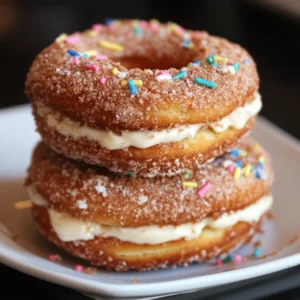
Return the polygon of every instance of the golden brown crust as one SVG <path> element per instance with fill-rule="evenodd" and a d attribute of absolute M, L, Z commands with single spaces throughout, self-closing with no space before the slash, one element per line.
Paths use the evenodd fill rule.
<path fill-rule="evenodd" d="M 259 81 L 255 63 L 247 51 L 240 46 L 219 37 L 215 37 L 203 32 L 198 32 L 187 30 L 173 30 L 169 24 L 159 24 L 158 30 L 152 30 L 149 22 L 143 29 L 143 34 L 138 36 L 134 32 L 135 27 L 140 25 L 131 20 L 126 20 L 109 26 L 104 26 L 96 32 L 95 36 L 90 36 L 90 30 L 80 33 L 75 33 L 71 37 L 79 37 L 79 41 L 71 44 L 65 41 L 57 41 L 45 49 L 37 56 L 30 69 L 27 77 L 25 90 L 28 97 L 32 102 L 41 102 L 57 110 L 66 116 L 87 126 L 117 131 L 122 130 L 147 130 L 168 128 L 180 124 L 206 123 L 218 120 L 232 112 L 236 108 L 252 101 L 258 89 Z M 202 64 L 198 67 L 188 67 L 187 76 L 181 79 L 158 81 L 156 71 L 144 70 L 145 67 L 156 69 L 165 69 L 172 75 L 177 74 L 181 68 L 195 60 L 200 60 Z M 239 67 L 235 75 L 222 73 L 221 69 L 225 63 L 220 61 L 217 68 L 207 63 L 206 58 L 212 54 L 227 57 L 234 63 L 238 63 Z M 131 79 L 142 80 L 143 85 L 137 87 L 139 93 L 134 96 L 130 94 L 128 87 L 120 84 L 121 79 L 112 73 L 113 67 L 127 74 L 125 80 Z M 82 53 L 95 49 L 101 54 L 108 56 L 109 60 L 98 60 L 95 56 L 88 58 L 78 57 L 78 63 L 72 63 L 73 59 L 67 52 L 68 48 Z M 115 43 L 123 44 L 124 50 L 120 52 L 107 49 L 99 46 L 99 40 L 108 40 Z M 193 82 L 196 76 L 215 82 L 217 87 L 212 89 Z M 181 42 L 188 37 L 194 47 L 185 50 Z M 97 72 L 86 68 L 87 62 L 96 66 Z M 100 77 L 106 79 L 104 85 L 99 81 Z"/>
<path fill-rule="evenodd" d="M 125 149 L 111 150 L 101 147 L 99 143 L 86 138 L 75 139 L 70 136 L 65 136 L 48 126 L 46 118 L 39 116 L 34 107 L 36 121 L 39 132 L 45 142 L 58 152 L 63 154 L 68 157 L 86 162 L 86 163 L 103 166 L 114 172 L 125 174 L 127 172 L 133 172 L 140 176 L 162 176 L 166 175 L 170 176 L 180 173 L 185 169 L 200 165 L 204 163 L 208 160 L 222 154 L 238 142 L 240 138 L 250 131 L 254 123 L 254 118 L 251 118 L 242 129 L 238 129 L 230 128 L 223 132 L 217 133 L 209 129 L 202 129 L 192 138 L 187 138 L 179 142 L 167 143 L 163 143 L 147 148 L 142 148 L 130 147 Z"/>
<path fill-rule="evenodd" d="M 210 260 L 235 248 L 251 238 L 259 225 L 259 223 L 248 223 L 240 222 L 233 226 L 223 229 L 212 229 L 206 228 L 198 238 L 190 240 L 183 239 L 156 245 L 144 244 L 136 244 L 121 241 L 115 238 L 109 238 L 97 237 L 92 240 L 85 241 L 63 242 L 58 237 L 51 226 L 47 209 L 43 207 L 33 206 L 33 215 L 40 231 L 46 238 L 64 250 L 75 256 L 88 260 L 91 264 L 103 267 L 108 270 L 125 271 L 132 269 L 141 271 L 190 264 L 194 262 L 198 262 Z"/>
<path fill-rule="evenodd" d="M 39 144 L 34 151 L 31 165 L 28 171 L 27 185 L 33 184 L 39 193 L 49 202 L 49 206 L 58 211 L 66 212 L 76 217 L 105 224 L 129 227 L 139 227 L 145 225 L 155 225 L 180 224 L 199 221 L 208 216 L 217 217 L 225 212 L 240 209 L 256 201 L 263 196 L 268 194 L 273 178 L 272 170 L 268 156 L 262 148 L 258 150 L 254 149 L 254 142 L 245 138 L 236 146 L 241 151 L 247 151 L 247 157 L 235 156 L 229 153 L 199 168 L 193 170 L 189 179 L 185 179 L 181 174 L 171 177 L 158 177 L 152 178 L 119 176 L 110 172 L 103 168 L 95 167 L 74 161 L 56 153 L 43 143 Z M 248 163 L 258 169 L 261 179 L 257 178 L 256 172 L 252 171 L 248 177 L 242 174 L 239 179 L 235 179 L 231 173 L 224 167 L 225 161 L 232 160 L 231 164 L 236 165 L 235 161 L 240 161 L 244 168 Z M 189 181 L 196 182 L 200 187 L 206 182 L 211 182 L 211 187 L 204 196 L 200 197 L 197 192 L 197 188 L 186 187 L 182 185 L 183 181 Z M 265 158 L 264 169 L 260 170 L 257 166 L 258 159 L 262 154 Z M 85 201 L 87 208 L 81 209 L 78 205 L 79 200 Z"/>

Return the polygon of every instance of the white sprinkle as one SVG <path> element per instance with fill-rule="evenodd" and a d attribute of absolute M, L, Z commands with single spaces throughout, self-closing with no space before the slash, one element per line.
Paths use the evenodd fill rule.
<path fill-rule="evenodd" d="M 107 191 L 105 186 L 104 186 L 102 181 L 100 180 L 98 180 L 97 185 L 96 184 L 95 189 L 99 195 L 100 193 L 104 196 L 102 197 L 107 197 Z"/>
<path fill-rule="evenodd" d="M 126 77 L 127 76 L 127 72 L 119 72 L 118 75 L 118 77 L 122 79 Z"/>
<path fill-rule="evenodd" d="M 146 196 L 140 196 L 138 199 L 138 204 L 141 205 L 147 202 L 148 201 L 148 197 Z"/>
<path fill-rule="evenodd" d="M 77 207 L 81 209 L 87 209 L 87 205 L 86 200 L 78 200 L 77 203 Z"/>
<path fill-rule="evenodd" d="M 225 168 L 229 167 L 231 165 L 235 163 L 231 160 L 225 160 L 222 162 L 222 166 Z"/>

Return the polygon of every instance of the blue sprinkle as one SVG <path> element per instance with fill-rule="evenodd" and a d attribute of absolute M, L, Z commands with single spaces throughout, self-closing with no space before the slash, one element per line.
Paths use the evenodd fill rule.
<path fill-rule="evenodd" d="M 182 44 L 182 46 L 186 49 L 188 49 L 191 43 L 189 40 L 185 40 Z"/>
<path fill-rule="evenodd" d="M 173 76 L 172 75 L 172 79 L 181 79 L 187 75 L 187 71 L 182 71 L 178 73 Z"/>
<path fill-rule="evenodd" d="M 253 256 L 257 258 L 261 256 L 261 252 L 260 248 L 255 248 L 254 253 L 253 251 Z"/>
<path fill-rule="evenodd" d="M 71 56 L 74 57 L 79 56 L 81 55 L 77 52 L 73 50 L 69 49 L 68 51 L 67 49 L 67 53 Z"/>
<path fill-rule="evenodd" d="M 194 64 L 198 66 L 200 65 L 200 61 L 198 60 L 194 60 L 193 63 Z"/>
<path fill-rule="evenodd" d="M 236 157 L 240 155 L 240 151 L 239 150 L 235 148 L 236 149 L 232 149 L 230 153 L 232 154 L 230 155 L 236 156 Z"/>
<path fill-rule="evenodd" d="M 211 55 L 207 57 L 206 60 L 209 64 L 213 64 L 214 62 L 214 55 Z"/>
<path fill-rule="evenodd" d="M 251 64 L 250 60 L 246 58 L 245 59 L 244 57 L 243 62 L 249 65 Z"/>
<path fill-rule="evenodd" d="M 107 25 L 111 25 L 114 21 L 115 20 L 111 18 L 107 18 L 104 20 L 104 24 Z"/>
<path fill-rule="evenodd" d="M 262 162 L 258 162 L 258 167 L 263 170 L 264 168 L 264 163 Z"/>
<path fill-rule="evenodd" d="M 135 85 L 133 80 L 131 79 L 129 79 L 128 82 L 128 84 L 131 95 L 136 95 L 138 92 Z"/>
<path fill-rule="evenodd" d="M 134 28 L 134 32 L 136 35 L 140 35 L 144 32 L 143 31 L 141 28 L 137 27 Z"/>
<path fill-rule="evenodd" d="M 239 66 L 239 64 L 238 63 L 234 63 L 233 66 L 236 72 L 238 70 Z"/>
<path fill-rule="evenodd" d="M 256 167 L 254 167 L 255 175 L 257 179 L 261 179 L 262 177 L 260 172 L 259 171 Z"/>
<path fill-rule="evenodd" d="M 216 87 L 216 83 L 205 79 L 199 77 L 195 77 L 194 81 L 198 84 L 201 85 L 211 88 L 215 88 Z"/>
<path fill-rule="evenodd" d="M 236 165 L 241 168 L 242 168 L 242 161 L 236 161 Z"/>
<path fill-rule="evenodd" d="M 87 58 L 89 58 L 89 55 L 86 53 L 85 52 L 82 56 L 82 57 Z"/>

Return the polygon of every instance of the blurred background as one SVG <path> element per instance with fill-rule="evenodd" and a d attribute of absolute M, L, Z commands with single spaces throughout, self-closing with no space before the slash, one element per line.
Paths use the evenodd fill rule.
<path fill-rule="evenodd" d="M 300 138 L 299 114 L 300 106 L 300 0 L 216 0 L 196 1 L 188 0 L 173 2 L 151 0 L 101 1 L 31 0 L 22 1 L 12 0 L 0 0 L 0 56 L 1 108 L 27 103 L 24 93 L 24 83 L 27 71 L 36 54 L 49 44 L 62 32 L 70 33 L 74 31 L 86 29 L 95 23 L 101 22 L 106 18 L 129 18 L 148 19 L 155 18 L 161 21 L 173 21 L 187 28 L 205 30 L 212 34 L 222 36 L 240 44 L 248 50 L 257 62 L 261 80 L 260 90 L 264 101 L 264 107 L 261 114 L 295 136 Z"/>

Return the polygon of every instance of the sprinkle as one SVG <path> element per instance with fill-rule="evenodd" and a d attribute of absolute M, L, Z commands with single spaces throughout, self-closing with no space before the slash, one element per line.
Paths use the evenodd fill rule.
<path fill-rule="evenodd" d="M 214 62 L 214 55 L 211 55 L 207 57 L 206 60 L 209 64 L 213 64 Z"/>
<path fill-rule="evenodd" d="M 189 40 L 184 40 L 186 41 L 183 41 L 182 45 L 184 49 L 189 49 L 193 47 L 193 43 Z"/>
<path fill-rule="evenodd" d="M 234 67 L 229 65 L 228 67 L 228 65 L 226 66 L 225 66 L 219 69 L 223 74 L 225 74 L 229 72 L 229 73 L 233 75 L 237 72 L 236 71 Z"/>
<path fill-rule="evenodd" d="M 240 155 L 240 151 L 237 149 L 235 148 L 231 150 L 230 153 L 232 156 L 236 156 L 236 157 Z"/>
<path fill-rule="evenodd" d="M 97 50 L 91 50 L 87 51 L 84 53 L 88 54 L 89 57 L 92 57 L 97 55 Z"/>
<path fill-rule="evenodd" d="M 234 172 L 235 168 L 234 164 L 233 164 L 229 166 L 228 165 L 227 169 L 230 174 L 232 174 Z"/>
<path fill-rule="evenodd" d="M 195 77 L 194 81 L 198 84 L 203 85 L 210 88 L 214 88 L 216 87 L 216 83 L 211 81 L 209 81 L 199 77 Z"/>
<path fill-rule="evenodd" d="M 135 27 L 134 29 L 134 33 L 137 35 L 139 35 L 143 34 L 143 30 L 140 28 L 139 27 Z"/>
<path fill-rule="evenodd" d="M 171 78 L 175 79 L 181 79 L 187 75 L 187 71 L 182 71 L 176 74 Z"/>
<path fill-rule="evenodd" d="M 263 162 L 259 162 L 258 165 L 259 168 L 263 170 L 264 168 L 264 163 Z"/>
<path fill-rule="evenodd" d="M 106 82 L 106 78 L 105 77 L 101 77 L 99 80 L 101 84 L 104 84 Z"/>
<path fill-rule="evenodd" d="M 112 25 L 114 23 L 114 19 L 110 18 L 106 18 L 104 21 L 104 24 L 107 25 Z"/>
<path fill-rule="evenodd" d="M 253 256 L 257 258 L 261 256 L 261 249 L 259 248 L 255 248 L 253 254 Z"/>
<path fill-rule="evenodd" d="M 112 71 L 113 75 L 117 76 L 119 72 L 117 68 L 114 68 Z"/>
<path fill-rule="evenodd" d="M 82 56 L 84 58 L 88 59 L 89 57 L 87 53 L 83 53 Z"/>
<path fill-rule="evenodd" d="M 192 64 L 198 66 L 200 66 L 200 61 L 198 60 L 194 60 Z"/>
<path fill-rule="evenodd" d="M 143 20 L 140 21 L 140 26 L 143 28 L 145 28 L 147 25 L 148 24 L 147 21 Z"/>
<path fill-rule="evenodd" d="M 113 43 L 109 41 L 104 40 L 100 40 L 102 41 L 99 41 L 99 45 L 104 48 L 105 48 L 115 51 L 122 51 L 124 50 L 124 46 L 123 46 L 119 44 Z"/>
<path fill-rule="evenodd" d="M 255 175 L 257 179 L 261 179 L 262 178 L 261 174 L 257 168 L 254 168 L 255 172 Z"/>
<path fill-rule="evenodd" d="M 258 158 L 258 162 L 260 162 L 264 163 L 265 161 L 265 159 L 261 154 Z"/>
<path fill-rule="evenodd" d="M 253 146 L 253 150 L 257 152 L 258 151 L 260 150 L 260 145 L 257 143 L 256 142 Z"/>
<path fill-rule="evenodd" d="M 234 63 L 233 66 L 236 72 L 238 70 L 239 66 L 239 64 L 238 63 Z"/>
<path fill-rule="evenodd" d="M 72 63 L 74 64 L 78 64 L 79 62 L 79 58 L 77 55 L 76 57 L 72 57 Z"/>
<path fill-rule="evenodd" d="M 240 167 L 236 167 L 233 174 L 234 179 L 237 180 L 240 178 L 241 172 L 241 168 Z"/>
<path fill-rule="evenodd" d="M 225 160 L 222 162 L 222 166 L 225 168 L 226 168 L 234 164 L 235 163 L 231 160 Z"/>
<path fill-rule="evenodd" d="M 67 52 L 69 55 L 73 57 L 79 56 L 81 55 L 77 52 L 71 49 L 70 49 L 68 50 L 67 51 Z"/>
<path fill-rule="evenodd" d="M 225 57 L 219 56 L 214 56 L 214 62 L 215 62 L 219 61 L 227 63 L 229 59 Z"/>
<path fill-rule="evenodd" d="M 50 254 L 48 258 L 49 261 L 53 262 L 57 262 L 62 261 L 62 259 L 60 255 L 56 254 Z"/>
<path fill-rule="evenodd" d="M 217 62 L 216 64 L 215 62 L 211 64 L 211 66 L 217 68 L 219 66 Z"/>
<path fill-rule="evenodd" d="M 244 150 L 240 150 L 240 156 L 243 157 L 247 157 L 248 156 L 248 152 Z"/>
<path fill-rule="evenodd" d="M 134 172 L 130 171 L 129 171 L 125 173 L 125 176 L 130 177 L 136 177 L 136 174 Z"/>
<path fill-rule="evenodd" d="M 74 44 L 78 42 L 79 42 L 80 38 L 80 35 L 76 34 L 71 36 L 70 36 L 65 39 L 66 43 L 69 44 Z"/>
<path fill-rule="evenodd" d="M 76 271 L 81 272 L 83 270 L 83 266 L 81 265 L 76 265 L 75 268 Z"/>
<path fill-rule="evenodd" d="M 159 76 L 156 76 L 156 80 L 161 81 L 166 80 L 170 80 L 172 79 L 172 75 L 168 72 L 164 71 L 159 70 L 161 71 L 157 71 L 157 73 L 155 73 Z"/>
<path fill-rule="evenodd" d="M 241 256 L 236 254 L 237 255 L 234 255 L 233 259 L 234 263 L 238 264 L 242 263 L 243 260 Z"/>
<path fill-rule="evenodd" d="M 249 65 L 251 64 L 251 62 L 248 58 L 244 58 L 243 61 L 245 63 Z"/>
<path fill-rule="evenodd" d="M 97 31 L 93 30 L 90 30 L 88 33 L 89 36 L 94 37 L 97 35 Z"/>
<path fill-rule="evenodd" d="M 193 175 L 193 171 L 191 170 L 185 170 L 185 171 L 183 175 L 184 178 L 186 179 L 190 179 Z"/>
<path fill-rule="evenodd" d="M 216 266 L 219 266 L 223 264 L 222 260 L 221 259 L 217 259 L 215 263 Z"/>
<path fill-rule="evenodd" d="M 86 200 L 78 200 L 77 203 L 76 202 L 78 208 L 83 209 L 87 209 L 88 206 Z"/>
<path fill-rule="evenodd" d="M 240 161 L 236 161 L 236 165 L 241 168 L 242 168 L 242 161 L 238 160 Z"/>
<path fill-rule="evenodd" d="M 211 187 L 212 184 L 208 181 L 197 191 L 198 196 L 203 197 L 204 197 L 204 196 Z"/>
<path fill-rule="evenodd" d="M 251 172 L 252 168 L 251 164 L 246 164 L 245 168 L 244 169 L 244 174 L 246 177 L 250 177 L 249 176 Z"/>
<path fill-rule="evenodd" d="M 195 188 L 199 185 L 195 182 L 187 181 L 183 181 L 185 182 L 182 182 L 182 186 L 185 187 L 190 187 Z"/>
<path fill-rule="evenodd" d="M 98 60 L 106 60 L 109 58 L 107 56 L 103 55 L 96 55 L 95 59 L 96 58 Z"/>
<path fill-rule="evenodd" d="M 29 200 L 24 200 L 26 201 L 21 201 L 14 203 L 15 210 L 16 209 L 24 209 L 31 208 L 32 206 L 32 202 Z"/>
<path fill-rule="evenodd" d="M 222 260 L 223 264 L 225 264 L 231 262 L 233 260 L 233 256 L 230 254 L 228 255 Z"/>
<path fill-rule="evenodd" d="M 124 78 L 127 76 L 127 72 L 118 72 L 118 74 L 117 74 L 119 78 L 123 79 Z"/>
<path fill-rule="evenodd" d="M 99 24 L 94 24 L 93 26 L 92 24 L 92 29 L 95 31 L 99 32 L 103 27 L 103 25 Z"/>
<path fill-rule="evenodd" d="M 149 22 L 149 26 L 151 30 L 156 31 L 157 31 L 159 27 L 158 28 L 159 22 L 159 21 L 155 19 L 151 19 Z"/>
<path fill-rule="evenodd" d="M 131 79 L 128 80 L 128 85 L 131 95 L 136 95 L 138 92 L 135 85 L 134 81 Z"/>
<path fill-rule="evenodd" d="M 56 41 L 61 42 L 61 41 L 65 41 L 68 36 L 66 35 L 68 34 L 63 33 L 59 35 L 56 39 Z"/>
<path fill-rule="evenodd" d="M 98 71 L 99 70 L 99 66 L 92 64 L 86 64 L 84 65 L 85 69 L 96 71 Z"/>
<path fill-rule="evenodd" d="M 159 22 L 157 19 L 152 19 L 148 22 L 151 24 L 157 24 L 158 26 Z"/>
<path fill-rule="evenodd" d="M 135 86 L 142 86 L 143 85 L 143 81 L 141 80 L 132 80 Z M 126 86 L 128 83 L 128 81 L 126 80 L 122 80 L 121 83 L 122 86 Z"/>

